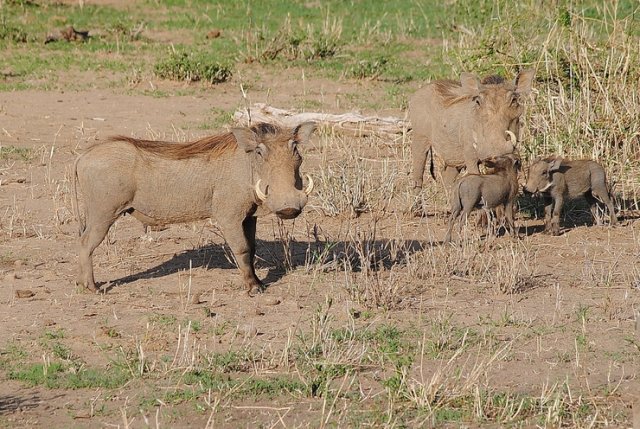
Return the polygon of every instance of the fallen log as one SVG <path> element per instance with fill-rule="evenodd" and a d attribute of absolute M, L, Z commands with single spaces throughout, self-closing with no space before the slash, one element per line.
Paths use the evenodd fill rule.
<path fill-rule="evenodd" d="M 236 122 L 243 125 L 260 122 L 269 122 L 291 127 L 307 121 L 313 121 L 323 125 L 330 126 L 340 132 L 360 136 L 379 133 L 384 134 L 404 134 L 410 128 L 408 120 L 390 116 L 386 117 L 366 116 L 353 112 L 341 114 L 334 114 L 314 112 L 296 112 L 278 108 L 261 103 L 255 103 L 249 108 L 241 109 L 235 112 L 233 117 Z"/>

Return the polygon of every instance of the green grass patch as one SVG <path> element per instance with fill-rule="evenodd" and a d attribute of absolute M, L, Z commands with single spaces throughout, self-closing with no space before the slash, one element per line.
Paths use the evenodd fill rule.
<path fill-rule="evenodd" d="M 265 378 L 256 377 L 242 378 L 243 377 L 232 378 L 229 376 L 223 376 L 212 371 L 206 370 L 201 371 L 197 370 L 186 373 L 183 378 L 183 382 L 187 385 L 197 386 L 200 392 L 207 392 L 210 388 L 212 391 L 233 392 L 235 397 L 250 396 L 261 396 L 274 397 L 284 394 L 304 395 L 307 390 L 303 383 L 288 376 L 265 377 Z"/>
<path fill-rule="evenodd" d="M 120 387 L 126 383 L 131 377 L 129 373 L 116 368 L 109 368 L 103 369 L 78 367 L 58 362 L 53 362 L 46 365 L 41 363 L 28 365 L 8 371 L 7 379 L 21 381 L 32 386 L 39 385 L 54 389 L 106 388 L 109 389 Z"/>
<path fill-rule="evenodd" d="M 204 130 L 220 130 L 225 126 L 231 124 L 233 120 L 233 112 L 218 108 L 212 108 L 209 116 L 207 120 L 203 123 L 199 124 L 198 128 Z"/>
<path fill-rule="evenodd" d="M 154 65 L 154 73 L 159 77 L 165 79 L 194 82 L 199 81 L 204 81 L 213 84 L 221 83 L 226 81 L 232 77 L 232 69 L 227 65 L 221 64 L 211 59 L 209 55 L 202 53 L 197 54 L 184 52 L 181 53 L 173 52 L 166 58 L 161 59 Z"/>
<path fill-rule="evenodd" d="M 32 159 L 34 155 L 33 150 L 29 148 L 10 146 L 0 146 L 0 160 L 17 160 L 28 161 Z"/>
<path fill-rule="evenodd" d="M 149 322 L 156 324 L 161 326 L 168 327 L 175 325 L 177 322 L 177 318 L 173 315 L 158 314 L 154 314 L 150 316 L 149 317 Z"/>

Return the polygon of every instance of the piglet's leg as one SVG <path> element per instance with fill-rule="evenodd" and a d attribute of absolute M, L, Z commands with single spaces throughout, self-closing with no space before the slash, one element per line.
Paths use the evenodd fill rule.
<path fill-rule="evenodd" d="M 553 202 L 553 211 L 551 216 L 550 229 L 552 235 L 560 235 L 560 217 L 563 204 L 563 200 L 562 196 L 557 196 Z"/>
<path fill-rule="evenodd" d="M 613 202 L 605 186 L 601 186 L 603 187 L 593 188 L 591 194 L 595 197 L 601 201 L 606 205 L 609 212 L 611 225 L 615 225 L 617 222 L 617 217 L 615 213 L 615 210 Z"/>

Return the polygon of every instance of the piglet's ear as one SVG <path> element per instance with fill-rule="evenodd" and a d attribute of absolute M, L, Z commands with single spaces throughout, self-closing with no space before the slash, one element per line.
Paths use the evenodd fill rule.
<path fill-rule="evenodd" d="M 557 171 L 560 169 L 563 158 L 561 157 L 557 157 L 552 161 L 550 162 L 548 170 L 550 172 Z"/>
<path fill-rule="evenodd" d="M 294 137 L 295 141 L 301 144 L 304 144 L 310 140 L 312 136 L 316 129 L 316 122 L 305 122 L 295 127 L 294 132 Z"/>
<path fill-rule="evenodd" d="M 238 147 L 247 152 L 251 152 L 255 150 L 258 144 L 255 133 L 251 129 L 243 127 L 239 127 L 235 128 L 232 128 L 231 131 L 237 141 Z"/>

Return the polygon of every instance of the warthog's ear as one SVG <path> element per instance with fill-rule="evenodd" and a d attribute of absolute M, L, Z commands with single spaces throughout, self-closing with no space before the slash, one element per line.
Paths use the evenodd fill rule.
<path fill-rule="evenodd" d="M 516 87 L 516 92 L 519 94 L 528 94 L 531 90 L 533 79 L 535 75 L 535 69 L 527 69 L 521 71 L 516 77 L 514 83 Z"/>
<path fill-rule="evenodd" d="M 238 147 L 247 152 L 251 152 L 255 150 L 259 143 L 256 139 L 256 135 L 251 129 L 243 127 L 238 127 L 236 128 L 232 128 L 231 131 L 237 141 Z"/>
<path fill-rule="evenodd" d="M 555 171 L 559 171 L 563 158 L 561 157 L 556 157 L 556 158 L 552 160 L 549 164 L 548 171 L 551 172 Z"/>
<path fill-rule="evenodd" d="M 460 76 L 460 81 L 463 91 L 471 95 L 479 94 L 480 81 L 476 75 L 469 73 L 463 72 Z"/>
<path fill-rule="evenodd" d="M 309 141 L 312 135 L 316 129 L 316 122 L 304 122 L 296 127 L 294 130 L 294 138 L 296 142 L 304 144 Z"/>

